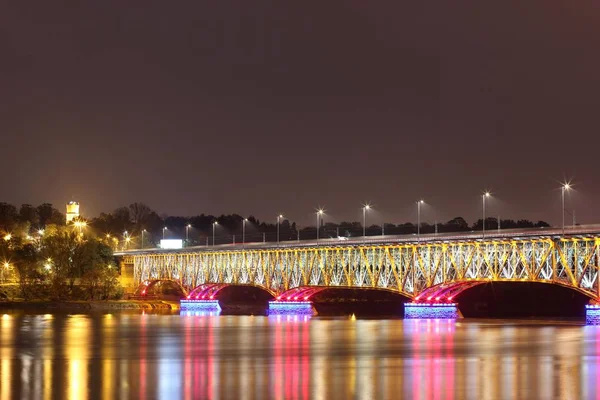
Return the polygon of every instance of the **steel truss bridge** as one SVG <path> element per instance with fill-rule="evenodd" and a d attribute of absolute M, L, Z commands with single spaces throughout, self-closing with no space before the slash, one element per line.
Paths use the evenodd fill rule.
<path fill-rule="evenodd" d="M 415 299 L 422 293 L 440 293 L 431 288 L 452 293 L 456 283 L 491 281 L 542 282 L 566 286 L 588 295 L 593 300 L 598 301 L 600 297 L 598 273 L 600 266 L 600 224 L 568 228 L 565 234 L 559 229 L 539 229 L 487 232 L 485 239 L 480 232 L 463 234 L 423 235 L 417 239 L 415 235 L 402 236 L 355 238 L 349 240 L 327 239 L 319 241 L 284 242 L 277 244 L 224 245 L 212 247 L 195 247 L 173 250 L 150 249 L 125 251 L 116 254 L 124 264 L 132 265 L 135 284 L 154 279 L 172 279 L 190 289 L 206 283 L 249 284 L 262 287 L 276 295 L 290 289 L 302 286 L 336 286 L 382 288 L 395 291 Z"/>

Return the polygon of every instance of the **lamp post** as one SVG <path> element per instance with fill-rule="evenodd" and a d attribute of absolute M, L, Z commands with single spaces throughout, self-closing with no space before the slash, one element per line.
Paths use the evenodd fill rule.
<path fill-rule="evenodd" d="M 242 222 L 242 244 L 245 245 L 245 234 L 246 224 L 248 221 L 247 217 L 246 219 L 245 217 Z"/>
<path fill-rule="evenodd" d="M 187 224 L 185 228 L 186 236 L 186 246 L 188 246 L 189 242 L 189 229 L 191 228 L 191 224 Z"/>
<path fill-rule="evenodd" d="M 371 209 L 371 207 L 369 204 L 365 204 L 362 208 L 363 214 L 363 237 L 366 238 L 366 211 Z"/>
<path fill-rule="evenodd" d="M 322 209 L 318 209 L 317 213 L 316 211 L 317 225 L 317 232 L 316 237 L 317 243 L 319 242 L 320 224 L 321 219 L 324 214 L 324 210 Z"/>
<path fill-rule="evenodd" d="M 167 227 L 163 227 L 162 231 L 163 241 L 165 238 L 165 233 L 167 229 Z"/>
<path fill-rule="evenodd" d="M 569 190 L 570 188 L 570 184 L 568 183 L 564 183 L 561 188 L 562 209 L 562 233 L 563 237 L 565 233 L 565 192 Z"/>
<path fill-rule="evenodd" d="M 215 244 L 215 228 L 218 223 L 217 221 L 214 221 L 212 225 L 212 244 L 213 248 Z"/>
<path fill-rule="evenodd" d="M 420 200 L 416 202 L 417 206 L 417 238 L 420 242 L 420 234 L 421 214 L 421 205 L 424 204 L 424 200 L 420 199 L 422 200 Z"/>
<path fill-rule="evenodd" d="M 280 240 L 280 220 L 284 217 L 281 214 L 277 216 L 277 244 L 279 244 Z"/>
<path fill-rule="evenodd" d="M 144 249 L 144 233 L 146 233 L 146 229 L 142 229 L 141 234 L 141 248 Z"/>
<path fill-rule="evenodd" d="M 491 196 L 490 192 L 486 191 L 486 192 L 482 194 L 482 212 L 483 216 L 482 223 L 482 237 L 485 238 L 485 230 L 486 210 L 486 199 L 490 197 Z"/>

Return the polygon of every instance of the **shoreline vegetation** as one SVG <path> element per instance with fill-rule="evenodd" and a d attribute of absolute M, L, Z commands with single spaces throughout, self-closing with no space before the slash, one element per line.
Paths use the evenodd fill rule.
<path fill-rule="evenodd" d="M 168 311 L 179 311 L 179 302 L 156 300 L 90 300 L 84 301 L 80 300 L 68 301 L 33 300 L 5 300 L 0 302 L 0 310 L 4 311 L 13 310 L 40 311 L 52 310 L 53 311 L 61 310 L 68 311 L 92 311 L 96 310 L 100 311 L 121 310 L 145 310 Z"/>

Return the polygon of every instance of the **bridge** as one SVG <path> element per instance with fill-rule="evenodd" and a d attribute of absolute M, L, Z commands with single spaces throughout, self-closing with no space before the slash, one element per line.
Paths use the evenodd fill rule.
<path fill-rule="evenodd" d="M 284 242 L 190 247 L 176 250 L 158 249 L 131 250 L 116 253 L 124 267 L 132 269 L 134 284 L 155 279 L 171 279 L 190 289 L 208 283 L 216 283 L 258 286 L 277 296 L 291 289 L 316 286 L 324 287 L 378 288 L 394 291 L 417 302 L 452 302 L 452 293 L 459 293 L 479 282 L 539 282 L 564 286 L 588 296 L 594 305 L 600 298 L 598 271 L 600 264 L 600 225 L 585 225 L 565 229 L 546 228 L 487 231 L 484 238 L 481 232 L 392 236 L 376 236 Z"/>

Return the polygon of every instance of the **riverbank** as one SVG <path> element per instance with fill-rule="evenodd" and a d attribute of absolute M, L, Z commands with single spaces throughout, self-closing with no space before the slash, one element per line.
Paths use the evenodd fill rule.
<path fill-rule="evenodd" d="M 34 311 L 51 310 L 80 311 L 97 310 L 101 311 L 114 310 L 148 310 L 175 311 L 179 310 L 179 302 L 156 300 L 118 300 L 96 301 L 46 301 L 42 300 L 32 301 L 17 301 L 0 301 L 0 310 L 27 310 Z"/>

